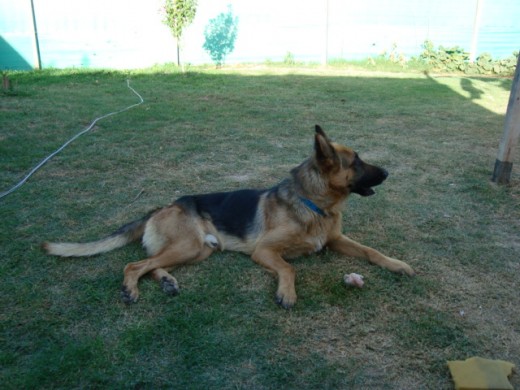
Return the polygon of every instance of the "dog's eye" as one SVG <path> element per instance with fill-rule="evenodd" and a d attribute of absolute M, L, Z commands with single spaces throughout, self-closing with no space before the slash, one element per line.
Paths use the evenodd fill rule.
<path fill-rule="evenodd" d="M 358 154 L 356 152 L 354 158 L 351 163 L 350 166 L 353 167 L 359 166 L 361 161 Z"/>

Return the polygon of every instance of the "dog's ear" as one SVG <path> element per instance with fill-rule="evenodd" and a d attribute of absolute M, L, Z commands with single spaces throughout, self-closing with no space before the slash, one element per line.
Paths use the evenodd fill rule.
<path fill-rule="evenodd" d="M 315 135 L 315 142 L 314 147 L 315 151 L 316 159 L 321 168 L 325 170 L 331 170 L 339 164 L 339 159 L 335 150 L 322 128 L 318 124 L 315 127 L 316 134 Z"/>
<path fill-rule="evenodd" d="M 315 127 L 315 131 L 316 133 L 321 135 L 327 139 L 328 139 L 328 138 L 325 133 L 323 129 L 321 128 L 322 127 L 316 124 Z"/>

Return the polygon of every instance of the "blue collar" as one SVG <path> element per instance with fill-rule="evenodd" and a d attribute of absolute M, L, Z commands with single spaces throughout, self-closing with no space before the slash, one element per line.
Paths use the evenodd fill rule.
<path fill-rule="evenodd" d="M 326 213 L 314 203 L 310 200 L 306 198 L 302 197 L 300 197 L 300 200 L 310 209 L 321 216 L 324 217 L 326 216 Z"/>

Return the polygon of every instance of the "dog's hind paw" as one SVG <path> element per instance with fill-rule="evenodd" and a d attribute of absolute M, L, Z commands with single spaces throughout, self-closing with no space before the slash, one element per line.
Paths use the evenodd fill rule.
<path fill-rule="evenodd" d="M 160 283 L 162 290 L 167 294 L 173 296 L 177 295 L 179 292 L 179 288 L 178 284 L 175 279 L 172 279 L 165 276 L 161 278 Z"/>
<path fill-rule="evenodd" d="M 121 300 L 126 304 L 132 304 L 137 302 L 138 300 L 138 294 L 137 294 L 124 285 L 123 285 L 121 289 Z"/>

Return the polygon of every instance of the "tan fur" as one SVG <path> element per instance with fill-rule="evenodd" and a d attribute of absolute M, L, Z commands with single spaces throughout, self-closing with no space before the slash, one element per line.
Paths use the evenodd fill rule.
<path fill-rule="evenodd" d="M 414 270 L 404 262 L 388 257 L 373 249 L 362 245 L 344 236 L 341 231 L 342 217 L 341 208 L 356 178 L 354 165 L 355 153 L 351 148 L 329 142 L 321 129 L 316 134 L 315 144 L 316 154 L 291 171 L 291 176 L 277 187 L 277 197 L 265 191 L 260 197 L 253 232 L 243 239 L 219 231 L 209 219 L 198 217 L 175 204 L 153 213 L 143 224 L 142 241 L 149 257 L 141 261 L 130 263 L 124 268 L 123 299 L 126 303 L 137 301 L 139 295 L 138 282 L 141 277 L 148 273 L 158 280 L 166 292 L 176 294 L 179 286 L 169 271 L 180 265 L 204 260 L 216 250 L 230 250 L 246 253 L 256 262 L 278 277 L 277 302 L 285 308 L 293 307 L 297 298 L 295 288 L 295 269 L 286 261 L 292 258 L 313 253 L 327 247 L 344 255 L 363 258 L 391 271 L 414 275 Z M 81 244 L 69 243 L 48 243 L 44 246 L 50 254 L 65 256 L 86 256 L 112 249 L 127 243 L 123 238 L 116 236 L 92 243 Z M 310 199 L 327 215 L 319 215 L 301 203 L 301 196 Z M 136 230 L 126 235 L 134 237 Z"/>
<path fill-rule="evenodd" d="M 48 254 L 66 257 L 78 257 L 89 256 L 110 251 L 122 247 L 128 243 L 128 240 L 121 236 L 113 236 L 98 241 L 87 243 L 44 243 L 43 247 L 47 252 Z"/>

